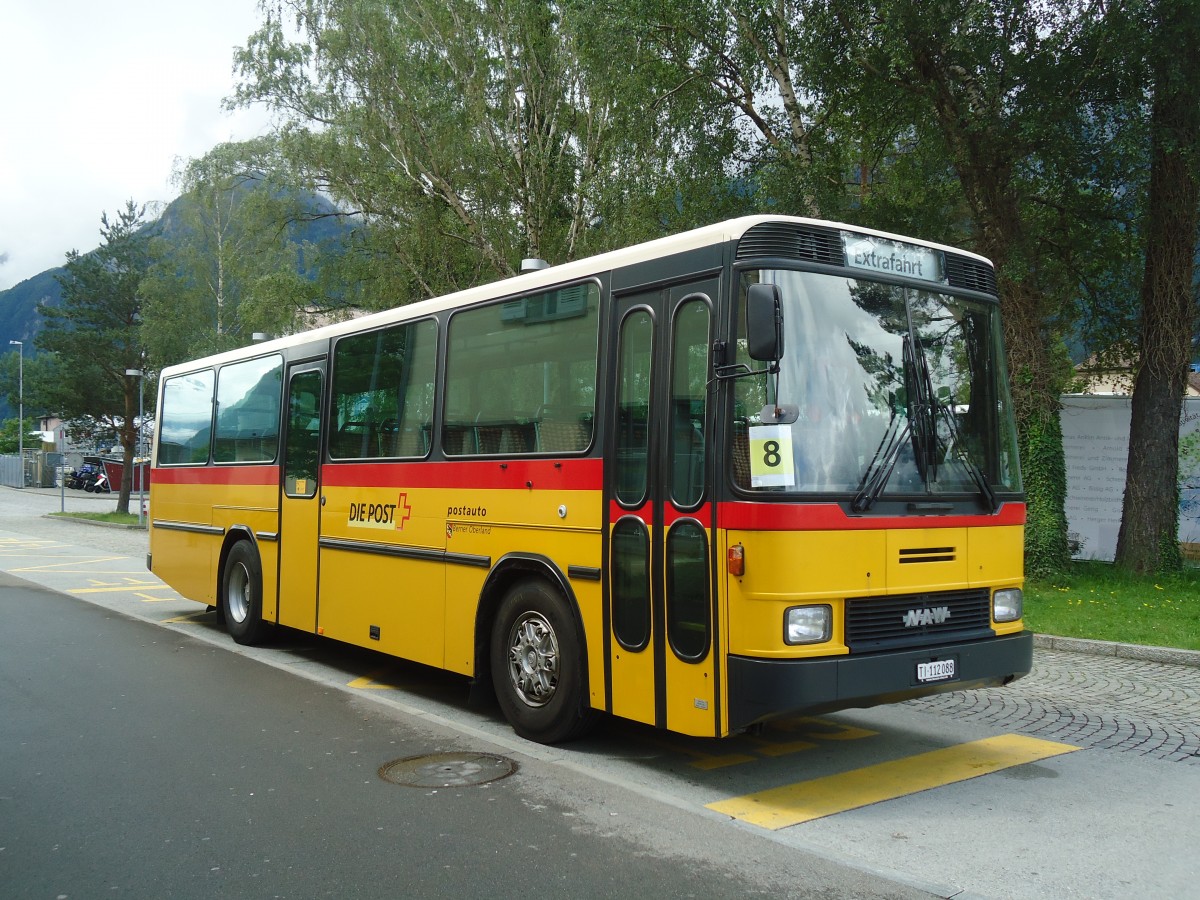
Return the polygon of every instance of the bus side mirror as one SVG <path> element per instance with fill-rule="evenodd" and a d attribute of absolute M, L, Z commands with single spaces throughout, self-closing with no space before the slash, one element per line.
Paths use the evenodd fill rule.
<path fill-rule="evenodd" d="M 746 308 L 747 336 L 747 351 L 753 360 L 776 362 L 783 356 L 783 317 L 779 285 L 758 283 L 749 285 Z"/>

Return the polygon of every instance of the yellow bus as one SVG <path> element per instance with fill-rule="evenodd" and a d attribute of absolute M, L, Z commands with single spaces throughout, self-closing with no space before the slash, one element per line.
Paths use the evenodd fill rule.
<path fill-rule="evenodd" d="M 694 736 L 727 736 L 785 714 L 863 707 L 946 691 L 1006 684 L 1031 670 L 1032 637 L 1022 624 L 1024 504 L 993 267 L 985 258 L 945 246 L 831 222 L 780 216 L 745 217 L 559 266 L 540 265 L 506 280 L 167 368 L 161 374 L 151 483 L 150 568 L 183 595 L 217 608 L 234 640 L 251 644 L 286 626 L 490 682 L 516 733 L 543 743 L 575 738 L 602 712 Z"/>

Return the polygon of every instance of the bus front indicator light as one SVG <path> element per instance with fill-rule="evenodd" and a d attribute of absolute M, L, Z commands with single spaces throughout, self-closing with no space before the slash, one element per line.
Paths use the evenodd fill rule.
<path fill-rule="evenodd" d="M 827 605 L 790 607 L 785 611 L 784 626 L 784 642 L 789 645 L 809 644 L 826 642 L 830 639 L 832 615 L 831 607 Z"/>
<path fill-rule="evenodd" d="M 1021 619 L 1023 612 L 1023 591 L 1019 588 L 1009 588 L 995 591 L 993 595 L 993 620 L 998 623 L 1015 621 Z"/>

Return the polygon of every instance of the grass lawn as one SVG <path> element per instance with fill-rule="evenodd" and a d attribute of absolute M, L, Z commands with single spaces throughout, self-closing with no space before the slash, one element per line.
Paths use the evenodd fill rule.
<path fill-rule="evenodd" d="M 122 514 L 114 511 L 105 513 L 86 513 L 72 512 L 68 513 L 58 512 L 48 514 L 53 517 L 82 519 L 93 521 L 125 525 L 138 525 L 139 516 L 135 513 Z"/>
<path fill-rule="evenodd" d="M 1065 577 L 1044 581 L 1028 579 L 1025 589 L 1025 626 L 1038 633 L 1185 649 L 1200 650 L 1200 570 L 1188 568 L 1179 574 L 1155 577 L 1129 577 L 1103 562 L 1074 562 Z"/>

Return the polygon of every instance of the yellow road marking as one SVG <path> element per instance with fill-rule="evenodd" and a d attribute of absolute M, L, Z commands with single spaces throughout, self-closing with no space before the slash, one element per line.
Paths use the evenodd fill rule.
<path fill-rule="evenodd" d="M 768 757 L 778 757 L 817 748 L 819 741 L 846 741 L 875 736 L 876 732 L 815 717 L 796 717 L 775 722 L 760 736 L 752 739 L 758 753 Z M 807 739 L 779 740 L 778 735 L 784 733 L 803 735 Z"/>
<path fill-rule="evenodd" d="M 348 683 L 346 686 L 357 689 L 380 690 L 399 690 L 398 686 L 382 681 L 375 680 L 375 675 L 383 675 L 382 670 L 370 676 L 363 676 L 355 679 Z"/>
<path fill-rule="evenodd" d="M 172 624 L 188 622 L 202 617 L 208 614 L 207 609 L 206 611 L 173 617 L 165 620 L 161 620 L 161 624 Z"/>
<path fill-rule="evenodd" d="M 647 742 L 663 748 L 670 752 L 690 757 L 689 766 L 704 771 L 708 771 L 760 761 L 764 757 L 773 758 L 814 749 L 823 741 L 847 741 L 876 736 L 877 732 L 821 718 L 796 716 L 772 721 L 759 735 L 740 735 L 706 743 L 697 739 L 646 738 Z M 703 748 L 714 744 L 741 752 L 710 753 Z"/>
<path fill-rule="evenodd" d="M 793 732 L 798 731 L 812 738 L 827 741 L 843 741 L 856 740 L 879 735 L 876 731 L 816 717 L 797 717 L 781 719 L 771 723 L 772 729 Z"/>
<path fill-rule="evenodd" d="M 695 758 L 688 765 L 706 772 L 730 766 L 742 764 L 755 761 L 755 756 L 734 753 L 717 755 L 713 754 L 694 753 L 690 751 L 684 751 Z"/>
<path fill-rule="evenodd" d="M 130 557 L 120 556 L 111 556 L 107 557 L 70 557 L 62 562 L 33 566 L 9 569 L 9 573 L 17 573 L 47 571 L 54 569 L 61 569 L 68 566 L 88 566 L 113 561 L 128 560 Z M 92 570 L 87 568 L 84 572 Z M 113 575 L 122 573 L 109 573 Z"/>
<path fill-rule="evenodd" d="M 787 741 L 771 741 L 760 739 L 755 740 L 757 752 L 764 756 L 771 757 L 779 757 L 813 749 L 819 745 L 813 742 L 803 740 Z"/>
<path fill-rule="evenodd" d="M 130 582 L 130 583 L 89 588 L 70 589 L 69 594 L 89 594 L 111 592 L 125 592 L 139 590 L 148 590 L 169 589 L 169 585 L 150 582 Z"/>
<path fill-rule="evenodd" d="M 1017 735 L 1005 735 L 933 751 L 894 761 L 711 803 L 707 808 L 764 828 L 775 830 L 879 802 L 966 780 L 1015 766 L 1075 751 L 1079 747 Z"/>

